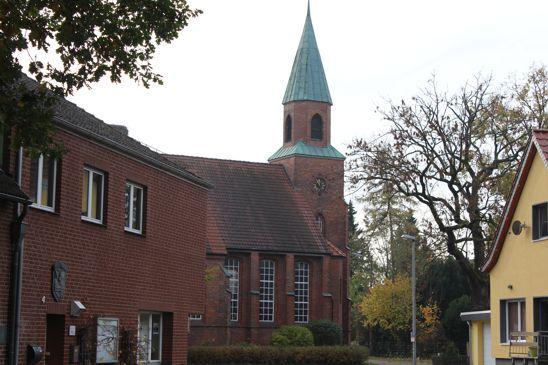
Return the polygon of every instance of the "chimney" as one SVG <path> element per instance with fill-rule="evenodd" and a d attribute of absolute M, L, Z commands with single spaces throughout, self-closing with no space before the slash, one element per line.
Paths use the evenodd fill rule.
<path fill-rule="evenodd" d="M 126 136 L 128 136 L 128 130 L 126 126 L 122 125 L 110 124 L 110 126 Z"/>

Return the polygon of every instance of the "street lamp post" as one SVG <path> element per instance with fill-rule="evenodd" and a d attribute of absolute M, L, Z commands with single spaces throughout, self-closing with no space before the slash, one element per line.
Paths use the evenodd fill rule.
<path fill-rule="evenodd" d="M 416 237 L 414 236 L 405 234 L 400 237 L 404 239 L 412 242 L 412 304 L 412 331 L 411 336 L 413 356 L 413 365 L 416 365 L 417 360 L 416 345 Z"/>

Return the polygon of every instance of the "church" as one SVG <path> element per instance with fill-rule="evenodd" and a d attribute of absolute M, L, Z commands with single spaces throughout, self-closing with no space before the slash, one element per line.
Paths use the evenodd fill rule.
<path fill-rule="evenodd" d="M 206 274 L 205 307 L 202 312 L 190 314 L 190 345 L 217 345 L 247 343 L 269 344 L 273 329 L 290 324 L 305 324 L 314 320 L 324 319 L 340 324 L 343 329 L 344 343 L 349 342 L 350 304 L 348 297 L 347 205 L 344 200 L 344 156 L 331 145 L 331 111 L 332 101 L 315 36 L 309 9 L 283 100 L 283 139 L 281 147 L 270 156 L 267 163 L 261 163 L 172 155 L 166 155 L 168 159 L 209 182 L 212 186 L 208 196 L 207 213 Z"/>

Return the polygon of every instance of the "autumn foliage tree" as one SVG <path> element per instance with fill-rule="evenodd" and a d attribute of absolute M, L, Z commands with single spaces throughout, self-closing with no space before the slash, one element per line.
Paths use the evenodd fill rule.
<path fill-rule="evenodd" d="M 88 87 L 106 76 L 113 82 L 119 82 L 124 75 L 146 87 L 153 83 L 161 83 L 163 78 L 152 69 L 151 61 L 158 45 L 172 41 L 179 36 L 179 32 L 188 25 L 190 19 L 200 14 L 199 10 L 191 9 L 186 0 L 159 1 L 155 0 L 112 1 L 104 0 L 75 0 L 71 1 L 51 0 L 45 1 L 11 0 L 0 2 L 0 130 L 13 130 L 12 145 L 28 147 L 39 152 L 58 152 L 58 146 L 51 140 L 52 122 L 52 106 L 55 100 L 46 89 L 57 95 L 67 95 L 83 87 Z M 24 83 L 18 83 L 23 71 L 33 76 L 40 83 L 40 88 L 30 88 Z M 23 60 L 27 58 L 28 69 L 23 69 Z"/>
<path fill-rule="evenodd" d="M 409 100 L 398 103 L 392 102 L 379 111 L 389 125 L 387 133 L 373 142 L 357 139 L 352 144 L 348 167 L 352 182 L 356 187 L 364 185 L 368 191 L 389 184 L 399 195 L 410 199 L 417 204 L 417 209 L 425 209 L 429 212 L 433 226 L 440 234 L 447 252 L 454 257 L 470 283 L 473 305 L 481 307 L 488 305 L 488 279 L 481 270 L 516 170 L 532 128 L 547 127 L 548 74 L 544 66 L 532 70 L 523 80 L 497 85 L 488 78 L 479 77 L 472 83 L 466 83 L 456 94 L 440 91 L 435 81 L 429 82 L 425 89 Z"/>
<path fill-rule="evenodd" d="M 365 296 L 360 304 L 360 310 L 364 320 L 364 325 L 370 327 L 378 327 L 384 331 L 392 333 L 396 337 L 401 334 L 408 335 L 411 329 L 412 317 L 412 311 L 411 282 L 409 277 L 400 275 L 393 280 L 387 280 L 372 287 L 369 293 Z M 444 338 L 443 331 L 440 319 L 440 310 L 437 304 L 432 301 L 428 301 L 418 307 L 418 323 L 417 341 L 422 344 L 426 352 L 429 352 L 427 346 L 435 344 Z"/>

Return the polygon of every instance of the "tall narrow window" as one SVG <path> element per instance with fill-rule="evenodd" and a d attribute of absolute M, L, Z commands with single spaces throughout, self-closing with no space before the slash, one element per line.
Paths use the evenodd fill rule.
<path fill-rule="evenodd" d="M 57 169 L 57 160 L 41 155 L 37 158 L 33 158 L 31 161 L 31 190 L 30 188 L 31 195 L 31 199 L 34 203 L 34 206 L 53 211 L 55 208 L 55 201 Z"/>
<path fill-rule="evenodd" d="M 501 343 L 507 343 L 511 341 L 521 341 L 525 339 L 521 336 L 517 335 L 516 332 L 525 332 L 526 328 L 526 304 L 524 299 L 520 299 L 518 300 L 509 300 L 501 301 Z"/>
<path fill-rule="evenodd" d="M 295 284 L 294 318 L 295 323 L 308 323 L 309 317 L 309 264 L 306 262 L 297 262 L 295 266 Z"/>
<path fill-rule="evenodd" d="M 98 223 L 102 223 L 103 219 L 104 182 L 104 174 L 88 167 L 84 168 L 82 195 L 82 219 Z"/>
<path fill-rule="evenodd" d="M 321 117 L 319 114 L 315 114 L 312 119 L 311 122 L 311 138 L 315 140 L 322 140 L 323 138 L 323 122 Z"/>
<path fill-rule="evenodd" d="M 274 320 L 275 287 L 275 263 L 271 260 L 260 260 L 260 282 L 259 305 L 259 321 L 264 322 L 273 322 Z"/>
<path fill-rule="evenodd" d="M 162 313 L 155 313 L 143 312 L 139 314 L 139 339 L 138 350 L 139 362 L 150 363 L 161 363 L 162 332 Z"/>
<path fill-rule="evenodd" d="M 127 182 L 125 192 L 125 230 L 136 233 L 142 233 L 143 211 L 143 187 L 133 183 Z"/>
<path fill-rule="evenodd" d="M 532 226 L 533 232 L 533 239 L 536 240 L 548 237 L 548 203 L 544 203 L 537 205 L 533 206 L 533 222 Z"/>
<path fill-rule="evenodd" d="M 322 214 L 318 214 L 316 217 L 316 223 L 318 227 L 318 228 L 323 235 L 325 235 L 325 220 Z"/>
<path fill-rule="evenodd" d="M 288 115 L 286 118 L 285 122 L 284 135 L 284 143 L 287 143 L 291 141 L 292 139 L 292 120 L 290 116 Z"/>
<path fill-rule="evenodd" d="M 239 264 L 239 260 L 234 258 L 228 258 L 225 263 L 225 268 L 230 275 L 229 282 L 229 289 L 231 294 L 230 303 L 230 321 L 238 321 L 239 294 L 239 271 L 240 269 Z"/>

